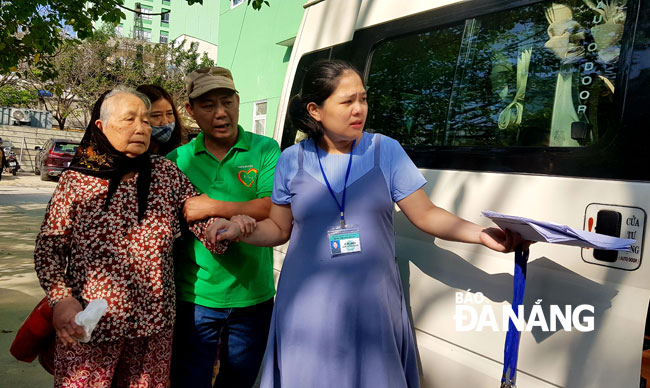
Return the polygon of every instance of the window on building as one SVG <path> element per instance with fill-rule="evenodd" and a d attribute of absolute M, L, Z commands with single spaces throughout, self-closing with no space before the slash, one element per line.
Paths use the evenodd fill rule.
<path fill-rule="evenodd" d="M 168 33 L 164 31 L 161 31 L 160 34 L 160 38 L 159 42 L 162 43 L 167 44 L 169 39 Z"/>
<path fill-rule="evenodd" d="M 145 41 L 151 41 L 151 29 L 135 29 L 134 32 L 135 32 L 134 37 L 137 39 L 141 39 Z"/>
<path fill-rule="evenodd" d="M 254 102 L 253 113 L 253 132 L 261 135 L 265 135 L 266 126 L 267 106 L 267 101 L 265 100 Z"/>
<path fill-rule="evenodd" d="M 231 5 L 231 9 L 236 7 L 242 4 L 246 0 L 232 0 L 230 1 Z"/>
<path fill-rule="evenodd" d="M 162 0 L 162 4 L 165 5 L 170 5 L 171 3 L 171 1 L 169 0 Z"/>
<path fill-rule="evenodd" d="M 150 15 L 152 12 L 152 8 L 148 8 L 144 6 L 142 6 L 141 9 L 142 14 L 141 15 L 143 21 L 146 20 L 150 21 L 152 20 L 152 16 Z"/>
<path fill-rule="evenodd" d="M 620 42 L 623 32 L 626 10 L 624 5 L 613 19 L 615 23 L 605 24 L 601 16 L 584 2 L 559 3 L 543 2 L 529 5 L 386 41 L 377 46 L 372 54 L 368 80 L 370 110 L 366 126 L 396 139 L 409 148 L 433 146 L 505 147 L 579 147 L 592 145 L 615 131 L 617 126 L 614 90 L 619 62 Z"/>
<path fill-rule="evenodd" d="M 164 23 L 169 23 L 169 18 L 170 16 L 169 9 L 162 8 L 161 11 L 162 13 L 161 18 L 161 22 Z"/>

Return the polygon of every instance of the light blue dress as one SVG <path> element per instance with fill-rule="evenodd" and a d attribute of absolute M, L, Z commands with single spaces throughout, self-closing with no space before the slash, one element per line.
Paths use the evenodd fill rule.
<path fill-rule="evenodd" d="M 277 163 L 273 199 L 276 204 L 290 204 L 294 219 L 290 243 L 280 277 L 265 359 L 261 387 L 268 388 L 337 387 L 397 388 L 419 386 L 416 351 L 394 253 L 393 202 L 401 200 L 427 183 L 398 143 L 388 137 L 365 133 L 359 145 L 353 150 L 352 171 L 347 187 L 345 211 L 347 225 L 359 225 L 362 252 L 331 257 L 327 229 L 339 225 L 339 209 L 323 181 L 319 166 L 314 141 L 308 140 L 285 150 Z M 340 203 L 349 155 L 331 155 L 319 150 L 324 169 Z"/>

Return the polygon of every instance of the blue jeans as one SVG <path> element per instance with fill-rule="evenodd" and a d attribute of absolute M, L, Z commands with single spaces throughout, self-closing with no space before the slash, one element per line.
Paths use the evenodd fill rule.
<path fill-rule="evenodd" d="M 213 369 L 218 356 L 221 364 L 213 387 L 228 387 L 245 388 L 252 387 L 258 375 L 266 346 L 273 306 L 273 298 L 267 301 L 250 307 L 230 308 L 210 308 L 187 302 L 178 301 L 177 314 L 173 343 L 171 378 L 171 388 L 211 388 Z"/>

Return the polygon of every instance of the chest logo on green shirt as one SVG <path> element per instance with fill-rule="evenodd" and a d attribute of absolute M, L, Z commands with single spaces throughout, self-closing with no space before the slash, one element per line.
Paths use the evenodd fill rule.
<path fill-rule="evenodd" d="M 247 187 L 251 187 L 255 180 L 258 173 L 258 170 L 254 168 L 250 168 L 249 170 L 240 170 L 238 173 L 238 179 L 243 185 Z"/>

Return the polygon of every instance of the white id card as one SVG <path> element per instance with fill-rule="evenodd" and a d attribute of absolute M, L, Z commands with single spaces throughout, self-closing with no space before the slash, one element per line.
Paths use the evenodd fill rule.
<path fill-rule="evenodd" d="M 349 225 L 343 228 L 337 227 L 328 229 L 328 233 L 331 255 L 334 256 L 357 252 L 361 252 L 360 239 L 360 228 L 356 225 Z"/>

